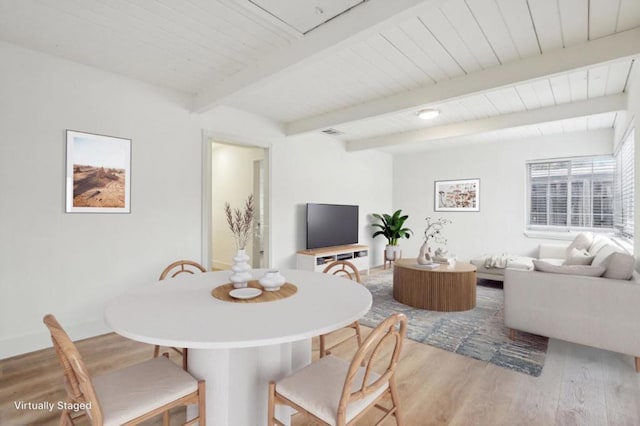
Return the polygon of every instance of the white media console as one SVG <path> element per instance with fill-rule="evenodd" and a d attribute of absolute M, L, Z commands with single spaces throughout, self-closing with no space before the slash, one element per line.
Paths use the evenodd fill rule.
<path fill-rule="evenodd" d="M 347 245 L 340 246 L 303 250 L 297 251 L 297 268 L 303 270 L 322 272 L 328 264 L 336 260 L 345 260 L 353 263 L 359 271 L 365 271 L 369 274 L 369 247 L 366 245 Z"/>

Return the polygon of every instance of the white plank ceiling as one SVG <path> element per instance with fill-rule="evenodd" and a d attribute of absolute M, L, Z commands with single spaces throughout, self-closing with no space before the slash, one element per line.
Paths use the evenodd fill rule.
<path fill-rule="evenodd" d="M 391 7 L 388 0 L 355 1 L 231 0 L 0 0 L 0 39 L 158 85 L 194 94 L 196 101 L 203 92 L 214 93 L 203 106 L 225 104 L 289 125 L 404 94 L 511 64 L 557 52 L 640 27 L 640 0 L 393 0 L 406 8 L 383 18 L 376 15 Z M 341 140 L 350 141 L 469 121 L 583 101 L 624 92 L 634 57 L 602 62 L 561 73 L 545 75 L 477 93 L 473 91 L 429 106 L 441 110 L 441 115 L 433 122 L 424 122 L 400 107 L 371 115 L 365 119 L 337 121 L 334 128 L 342 132 Z M 511 136 L 611 127 L 617 114 L 609 113 L 518 128 Z M 327 47 L 322 45 L 330 31 L 345 31 L 346 17 L 355 16 L 375 24 Z M 311 16 L 323 7 L 343 16 L 318 24 L 326 19 Z M 243 82 L 240 88 L 228 89 L 234 80 Z M 242 74 L 255 77 L 246 81 L 237 79 Z M 251 74 L 264 68 L 271 71 Z"/>
<path fill-rule="evenodd" d="M 591 99 L 623 92 L 632 64 L 632 60 L 624 60 L 559 76 L 537 80 L 477 95 L 472 95 L 433 106 L 442 113 L 436 119 L 427 121 L 419 119 L 415 112 L 403 112 L 339 125 L 334 128 L 343 133 L 340 139 L 351 140 L 369 138 L 383 134 L 399 132 L 497 116 L 510 113 L 533 110 L 546 107 Z"/>
<path fill-rule="evenodd" d="M 0 39 L 53 54 L 75 61 L 163 86 L 194 94 L 212 80 L 222 80 L 258 61 L 265 54 L 287 46 L 302 36 L 281 23 L 266 19 L 260 11 L 242 6 L 241 2 L 198 0 L 157 0 L 153 1 L 131 0 L 0 0 Z"/>

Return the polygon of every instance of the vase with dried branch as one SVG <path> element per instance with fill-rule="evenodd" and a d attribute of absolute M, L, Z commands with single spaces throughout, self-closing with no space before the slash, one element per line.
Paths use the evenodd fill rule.
<path fill-rule="evenodd" d="M 452 220 L 441 218 L 433 219 L 430 217 L 426 217 L 427 225 L 424 232 L 424 241 L 421 247 L 417 260 L 418 264 L 429 264 L 433 263 L 433 255 L 431 254 L 431 250 L 429 246 L 429 240 L 432 240 L 437 243 L 446 244 L 447 240 L 442 236 L 441 231 L 446 224 L 451 224 Z"/>
<path fill-rule="evenodd" d="M 246 247 L 251 233 L 254 214 L 254 202 L 253 195 L 249 195 L 242 211 L 238 208 L 232 210 L 229 202 L 225 203 L 225 214 L 228 225 L 233 234 L 236 244 L 237 254 L 233 257 L 232 274 L 229 278 L 233 284 L 234 288 L 242 288 L 247 287 L 248 283 L 252 278 L 250 270 L 249 257 L 246 252 Z"/>

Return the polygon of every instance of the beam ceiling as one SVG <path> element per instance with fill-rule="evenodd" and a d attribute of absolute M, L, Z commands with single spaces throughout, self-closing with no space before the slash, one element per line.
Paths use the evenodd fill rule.
<path fill-rule="evenodd" d="M 308 33 L 302 38 L 292 43 L 290 47 L 277 51 L 255 64 L 242 70 L 231 77 L 221 82 L 217 82 L 200 91 L 195 97 L 194 104 L 194 112 L 204 112 L 215 107 L 228 97 L 263 81 L 285 69 L 313 59 L 328 50 L 335 51 L 346 45 L 366 38 L 376 33 L 383 27 L 404 19 L 415 13 L 414 9 L 426 4 L 436 6 L 446 0 L 369 0 Z"/>
<path fill-rule="evenodd" d="M 627 108 L 627 94 L 617 94 L 588 100 L 502 115 L 482 119 L 444 125 L 377 137 L 350 141 L 345 144 L 348 151 L 355 151 L 388 146 L 401 145 L 463 136 L 528 125 L 612 112 L 622 111 Z"/>
<path fill-rule="evenodd" d="M 527 81 L 535 80 L 621 59 L 640 56 L 640 27 L 631 30 L 625 31 L 570 47 L 523 59 L 435 84 L 377 99 L 354 106 L 330 112 L 322 115 L 288 123 L 287 128 L 287 135 L 295 135 L 324 129 L 337 126 L 342 123 L 351 122 L 389 114 L 432 106 L 468 95 L 479 94 Z"/>

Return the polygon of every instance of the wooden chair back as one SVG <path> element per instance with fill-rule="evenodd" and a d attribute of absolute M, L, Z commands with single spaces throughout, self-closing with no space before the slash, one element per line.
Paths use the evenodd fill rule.
<path fill-rule="evenodd" d="M 75 345 L 53 315 L 49 314 L 42 319 L 49 330 L 55 351 L 63 368 L 65 379 L 68 398 L 68 402 L 85 404 L 90 403 L 91 408 L 85 410 L 87 415 L 90 419 L 92 425 L 103 425 L 103 414 L 94 389 L 89 373 L 83 360 Z"/>
<path fill-rule="evenodd" d="M 345 276 L 354 281 L 361 283 L 361 278 L 359 272 L 357 268 L 353 263 L 343 260 L 336 260 L 327 265 L 323 271 L 323 273 L 329 273 L 340 276 Z"/>
<path fill-rule="evenodd" d="M 395 383 L 392 383 L 404 339 L 406 334 L 407 320 L 406 315 L 397 313 L 387 318 L 381 323 L 369 334 L 352 359 L 344 385 L 338 410 L 338 424 L 344 424 L 347 406 L 351 402 L 361 399 L 387 384 L 395 389 Z M 386 365 L 384 371 L 378 379 L 369 383 L 374 364 Z M 358 371 L 363 368 L 364 374 L 361 383 L 357 383 L 357 390 L 352 390 Z"/>
<path fill-rule="evenodd" d="M 206 272 L 206 270 L 203 266 L 196 262 L 188 260 L 180 260 L 175 262 L 174 262 L 165 268 L 162 272 L 159 279 L 163 280 L 168 277 L 173 278 L 182 273 L 186 273 L 193 274 L 197 271 Z"/>
<path fill-rule="evenodd" d="M 173 278 L 182 273 L 194 274 L 198 271 L 205 273 L 207 271 L 203 266 L 196 262 L 188 260 L 179 260 L 168 265 L 162 272 L 158 280 L 163 280 L 166 278 Z M 186 348 L 178 349 L 180 348 L 171 347 L 171 349 L 180 354 L 183 358 L 183 368 L 186 372 L 188 369 L 188 349 Z M 160 345 L 154 345 L 154 357 L 158 357 L 160 353 Z"/>

